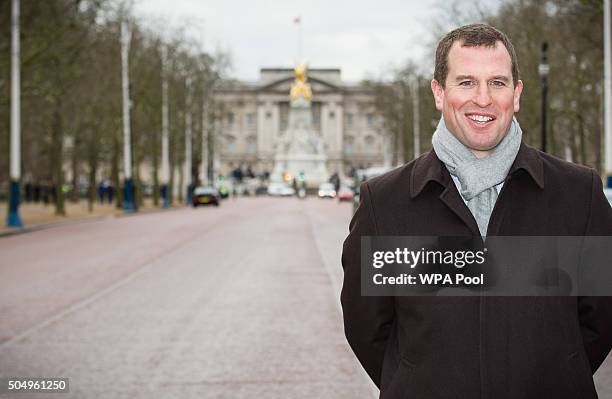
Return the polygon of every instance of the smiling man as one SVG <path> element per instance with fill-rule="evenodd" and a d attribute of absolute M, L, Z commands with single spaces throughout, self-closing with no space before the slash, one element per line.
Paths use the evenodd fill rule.
<path fill-rule="evenodd" d="M 522 143 L 522 130 L 514 115 L 519 109 L 523 85 L 519 78 L 518 62 L 512 45 L 506 35 L 488 25 L 476 24 L 461 27 L 447 34 L 438 44 L 432 89 L 436 105 L 443 115 L 432 138 L 433 150 L 406 165 L 362 184 L 360 205 L 351 222 L 349 235 L 344 243 L 342 261 L 345 273 L 341 297 L 346 337 L 355 354 L 381 392 L 381 398 L 445 399 L 449 398 L 536 399 L 597 399 L 592 377 L 612 347 L 612 301 L 607 297 L 403 297 L 363 296 L 361 292 L 361 236 L 612 236 L 612 210 L 604 197 L 600 177 L 590 169 L 559 160 Z"/>
<path fill-rule="evenodd" d="M 432 90 L 434 94 L 437 108 L 443 112 L 444 120 L 452 134 L 479 158 L 483 158 L 490 154 L 506 135 L 514 114 L 519 111 L 519 102 L 522 91 L 522 83 L 518 78 L 516 58 L 508 41 L 478 46 L 465 41 L 452 41 L 444 44 L 439 49 L 437 75 L 432 82 Z M 476 44 L 481 38 L 477 37 L 473 39 Z"/>

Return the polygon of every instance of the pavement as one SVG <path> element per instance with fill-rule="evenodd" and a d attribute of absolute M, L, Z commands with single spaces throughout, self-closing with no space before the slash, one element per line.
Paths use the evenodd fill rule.
<path fill-rule="evenodd" d="M 53 227 L 70 222 L 75 223 L 108 217 L 119 217 L 130 214 L 116 208 L 114 203 L 104 203 L 94 202 L 90 210 L 88 201 L 82 200 L 75 202 L 66 199 L 65 206 L 65 215 L 59 215 L 55 214 L 55 206 L 51 204 L 45 204 L 41 202 L 36 203 L 32 202 L 19 204 L 19 212 L 23 226 L 22 228 L 11 228 L 7 227 L 4 218 L 0 226 L 0 237 L 8 235 L 27 233 L 38 229 Z M 148 198 L 144 200 L 143 205 L 138 214 L 145 212 L 153 212 L 162 209 L 158 206 L 154 206 L 152 199 Z M 7 214 L 7 202 L 0 202 L 0 215 L 5 218 Z M 181 207 L 184 205 L 177 205 L 174 207 Z"/>
<path fill-rule="evenodd" d="M 326 199 L 266 198 L 226 199 L 219 208 L 183 208 L 168 212 L 138 214 L 133 217 L 96 219 L 87 222 L 57 225 L 52 228 L 0 238 L 0 377 L 69 377 L 70 393 L 51 395 L 66 398 L 374 398 L 378 393 L 356 360 L 344 338 L 339 300 L 342 275 L 340 260 L 341 247 L 352 211 L 351 204 Z M 612 361 L 610 357 L 595 376 L 600 399 L 612 399 Z M 19 394 L 15 398 L 37 398 L 39 394 Z"/>

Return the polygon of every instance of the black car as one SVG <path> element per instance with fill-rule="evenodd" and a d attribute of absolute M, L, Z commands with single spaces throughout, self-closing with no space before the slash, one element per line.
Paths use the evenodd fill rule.
<path fill-rule="evenodd" d="M 194 191 L 192 198 L 192 204 L 195 208 L 200 205 L 212 205 L 219 206 L 220 202 L 220 196 L 218 190 L 212 187 L 196 187 Z"/>

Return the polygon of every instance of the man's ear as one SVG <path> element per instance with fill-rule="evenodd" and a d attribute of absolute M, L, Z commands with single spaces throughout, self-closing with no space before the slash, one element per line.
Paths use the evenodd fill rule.
<path fill-rule="evenodd" d="M 443 109 L 444 91 L 444 89 L 437 80 L 433 79 L 431 82 L 431 87 L 433 95 L 435 100 L 435 104 L 438 111 L 442 111 Z"/>
<path fill-rule="evenodd" d="M 520 80 L 518 80 L 515 87 L 514 92 L 514 99 L 513 105 L 514 111 L 515 113 L 519 111 L 520 107 L 520 99 L 523 87 L 523 82 Z"/>

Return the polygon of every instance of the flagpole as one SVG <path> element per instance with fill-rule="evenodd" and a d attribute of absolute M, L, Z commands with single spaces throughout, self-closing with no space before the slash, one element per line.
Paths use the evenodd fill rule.
<path fill-rule="evenodd" d="M 296 66 L 303 62 L 302 61 L 302 31 L 301 16 L 298 16 L 293 19 L 294 23 L 298 25 L 298 44 L 297 42 L 298 53 L 296 62 Z"/>
<path fill-rule="evenodd" d="M 303 60 L 302 59 L 302 28 L 301 17 L 300 15 L 299 26 L 298 25 L 299 32 L 299 48 L 298 46 L 299 52 L 298 57 L 298 61 L 300 64 Z"/>

